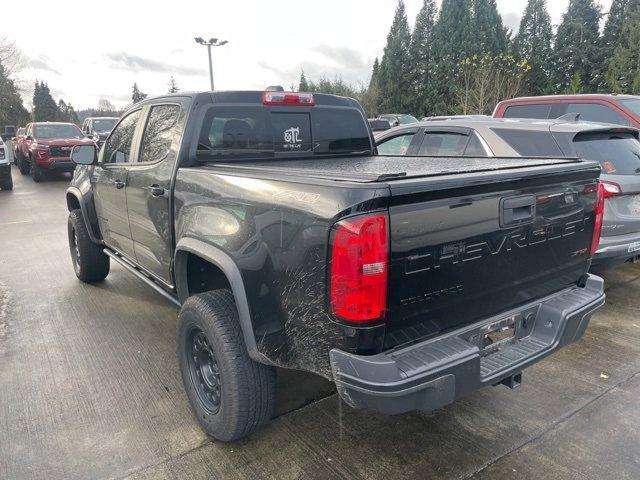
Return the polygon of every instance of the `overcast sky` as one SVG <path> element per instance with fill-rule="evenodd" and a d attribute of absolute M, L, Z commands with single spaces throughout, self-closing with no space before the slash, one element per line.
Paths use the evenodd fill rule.
<path fill-rule="evenodd" d="M 214 37 L 229 40 L 228 45 L 213 49 L 216 89 L 261 89 L 268 85 L 297 83 L 302 68 L 310 79 L 338 75 L 352 83 L 367 82 L 374 58 L 381 55 L 398 0 L 324 0 L 320 1 L 244 0 L 182 0 L 178 2 L 118 0 L 97 3 L 57 0 L 30 0 L 28 10 L 24 11 L 24 3 L 12 2 L 2 10 L 7 17 L 18 21 L 2 22 L 1 34 L 15 41 L 25 55 L 28 67 L 21 74 L 21 79 L 30 86 L 36 78 L 48 82 L 56 99 L 62 98 L 79 109 L 96 106 L 101 96 L 120 106 L 129 102 L 133 82 L 137 82 L 142 91 L 154 95 L 165 93 L 170 76 L 174 75 L 181 90 L 204 90 L 209 88 L 206 48 L 194 43 L 193 36 Z M 507 26 L 517 28 L 527 0 L 496 0 Z M 548 0 L 549 10 L 555 26 L 560 20 L 569 0 Z M 423 0 L 405 0 L 411 26 Z M 606 13 L 612 0 L 599 0 Z"/>

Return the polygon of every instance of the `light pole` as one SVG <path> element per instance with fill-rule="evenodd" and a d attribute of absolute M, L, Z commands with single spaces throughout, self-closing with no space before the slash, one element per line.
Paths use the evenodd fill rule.
<path fill-rule="evenodd" d="M 212 60 L 211 47 L 215 47 L 222 46 L 229 42 L 225 40 L 219 40 L 216 38 L 210 38 L 207 42 L 201 37 L 195 37 L 194 39 L 198 44 L 206 46 L 208 51 L 209 69 L 211 89 L 213 92 L 214 88 L 214 82 L 213 75 Z"/>

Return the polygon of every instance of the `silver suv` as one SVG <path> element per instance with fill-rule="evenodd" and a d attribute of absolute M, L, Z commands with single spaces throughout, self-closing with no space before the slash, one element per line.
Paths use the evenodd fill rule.
<path fill-rule="evenodd" d="M 640 151 L 639 132 L 635 128 L 560 119 L 554 120 L 508 119 L 451 117 L 445 120 L 435 120 L 400 126 L 374 135 L 380 155 L 402 155 L 435 157 L 458 156 L 484 157 L 499 156 L 579 157 L 600 162 L 602 170 L 601 180 L 605 188 L 605 213 L 602 237 L 593 264 L 600 268 L 610 267 L 640 256 Z"/>

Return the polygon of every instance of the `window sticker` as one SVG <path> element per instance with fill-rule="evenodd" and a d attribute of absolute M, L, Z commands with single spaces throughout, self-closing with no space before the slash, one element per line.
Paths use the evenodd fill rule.
<path fill-rule="evenodd" d="M 610 160 L 606 160 L 602 164 L 607 173 L 612 174 L 616 172 L 617 170 L 614 166 L 612 162 Z"/>

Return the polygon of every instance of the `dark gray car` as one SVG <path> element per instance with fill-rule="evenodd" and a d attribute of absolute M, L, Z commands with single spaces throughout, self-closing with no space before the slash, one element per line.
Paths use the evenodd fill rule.
<path fill-rule="evenodd" d="M 579 157 L 600 162 L 602 170 L 601 180 L 605 188 L 605 211 L 602 238 L 593 264 L 602 268 L 612 266 L 640 256 L 640 151 L 639 132 L 635 128 L 560 119 L 554 120 L 508 119 L 451 117 L 446 120 L 427 121 L 397 127 L 375 135 L 379 154 L 386 155 L 441 156 L 516 156 Z"/>

